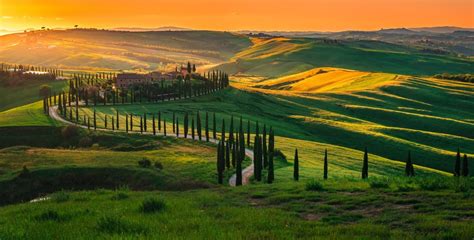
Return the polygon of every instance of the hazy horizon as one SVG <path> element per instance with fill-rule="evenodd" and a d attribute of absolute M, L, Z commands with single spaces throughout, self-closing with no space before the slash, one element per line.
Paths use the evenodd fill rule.
<path fill-rule="evenodd" d="M 422 0 L 411 1 L 403 0 L 395 2 L 386 0 L 379 1 L 373 0 L 362 1 L 340 0 L 328 2 L 324 0 L 283 0 L 276 3 L 268 0 L 263 0 L 256 3 L 248 0 L 235 0 L 224 2 L 214 0 L 182 1 L 177 5 L 174 1 L 164 0 L 153 1 L 149 0 L 139 0 L 132 2 L 122 0 L 116 1 L 107 0 L 99 2 L 91 0 L 86 0 L 79 3 L 68 0 L 20 0 L 13 2 L 0 0 L 2 7 L 0 11 L 0 29 L 19 31 L 28 28 L 71 28 L 75 25 L 86 28 L 104 28 L 109 29 L 129 26 L 147 28 L 153 28 L 157 26 L 178 26 L 187 28 L 226 31 L 250 30 L 271 31 L 332 31 L 355 30 L 377 30 L 383 28 L 408 28 L 432 26 L 455 26 L 467 28 L 474 27 L 473 1 L 467 0 L 457 0 L 453 1 L 443 0 L 432 1 Z"/>

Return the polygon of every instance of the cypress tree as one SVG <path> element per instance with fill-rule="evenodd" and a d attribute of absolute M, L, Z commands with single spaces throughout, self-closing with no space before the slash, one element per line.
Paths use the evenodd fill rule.
<path fill-rule="evenodd" d="M 114 116 L 111 117 L 112 122 L 111 126 L 112 124 L 112 131 L 116 130 L 115 129 L 114 118 Z"/>
<path fill-rule="evenodd" d="M 189 120 L 188 117 L 188 113 L 186 112 L 184 116 L 184 120 L 183 118 L 184 124 L 184 138 L 187 138 L 188 132 L 188 124 Z"/>
<path fill-rule="evenodd" d="M 248 120 L 247 127 L 247 147 L 250 147 L 250 120 Z"/>
<path fill-rule="evenodd" d="M 216 124 L 216 116 L 214 112 L 213 114 L 213 138 L 217 140 Z"/>
<path fill-rule="evenodd" d="M 406 176 L 410 177 L 414 176 L 414 169 L 411 158 L 411 150 L 410 152 L 409 150 L 408 155 L 406 163 L 405 172 Z"/>
<path fill-rule="evenodd" d="M 196 122 L 197 120 L 197 132 L 199 140 L 200 141 L 202 141 L 201 123 L 201 120 L 199 111 L 197 111 Z"/>
<path fill-rule="evenodd" d="M 458 177 L 461 176 L 461 159 L 460 150 L 458 147 L 457 152 L 456 159 L 455 163 L 454 176 Z"/>
<path fill-rule="evenodd" d="M 264 123 L 263 134 L 262 148 L 263 150 L 263 168 L 265 168 L 266 169 L 268 165 L 268 159 L 267 144 L 266 137 L 267 139 L 266 126 Z"/>
<path fill-rule="evenodd" d="M 128 115 L 129 114 L 125 114 L 126 118 L 126 122 L 125 120 L 126 124 L 126 132 L 128 133 L 129 128 Z"/>
<path fill-rule="evenodd" d="M 236 166 L 236 159 L 237 149 L 236 151 L 238 139 L 238 137 L 231 146 L 231 163 L 233 168 L 237 167 Z"/>
<path fill-rule="evenodd" d="M 192 139 L 195 140 L 195 131 L 194 122 L 194 118 L 191 119 L 192 125 L 191 123 L 192 128 L 191 126 Z"/>
<path fill-rule="evenodd" d="M 140 116 L 140 133 L 143 133 L 143 118 L 144 117 Z"/>
<path fill-rule="evenodd" d="M 463 162 L 462 165 L 463 165 L 462 172 L 462 176 L 467 177 L 469 176 L 469 167 L 468 158 L 466 154 L 464 154 Z"/>
<path fill-rule="evenodd" d="M 235 185 L 237 186 L 241 186 L 242 184 L 242 163 L 240 155 L 240 152 L 236 152 L 237 156 L 236 163 L 236 180 Z"/>
<path fill-rule="evenodd" d="M 107 120 L 108 116 L 107 118 L 107 115 L 104 115 L 104 127 L 106 130 L 108 126 L 106 125 L 108 125 Z"/>
<path fill-rule="evenodd" d="M 116 129 L 119 130 L 119 116 L 120 118 L 119 114 L 118 109 L 116 112 Z"/>
<path fill-rule="evenodd" d="M 259 156 L 259 138 L 256 134 L 254 138 L 254 146 L 253 144 L 254 150 L 253 148 L 254 156 L 254 176 L 257 182 L 261 180 L 261 174 L 260 176 L 261 170 L 260 171 L 261 165 L 260 167 L 261 163 Z"/>
<path fill-rule="evenodd" d="M 173 112 L 172 115 L 172 121 L 173 121 L 172 125 L 173 129 L 172 130 L 174 134 L 175 132 L 175 123 L 176 119 L 175 116 L 175 112 Z"/>
<path fill-rule="evenodd" d="M 166 120 L 167 119 L 163 118 L 163 126 L 164 136 L 167 136 L 166 124 Z"/>
<path fill-rule="evenodd" d="M 87 125 L 89 131 L 90 129 L 90 119 L 91 118 L 87 117 Z"/>
<path fill-rule="evenodd" d="M 143 120 L 144 132 L 147 132 L 147 120 L 146 115 L 148 114 L 144 113 L 143 116 Z"/>
<path fill-rule="evenodd" d="M 205 130 L 206 142 L 209 142 L 209 129 L 208 116 L 208 112 L 206 112 L 205 123 Z"/>
<path fill-rule="evenodd" d="M 328 164 L 327 153 L 327 149 L 325 149 L 324 164 L 324 179 L 327 179 L 328 177 Z"/>
<path fill-rule="evenodd" d="M 158 115 L 158 131 L 161 132 L 161 113 L 159 110 Z"/>
<path fill-rule="evenodd" d="M 226 143 L 226 152 L 225 156 L 226 168 L 229 169 L 231 164 L 230 161 L 230 140 L 227 140 Z"/>
<path fill-rule="evenodd" d="M 367 148 L 365 148 L 364 155 L 363 165 L 362 172 L 362 179 L 364 179 L 368 178 L 368 155 Z"/>
<path fill-rule="evenodd" d="M 294 166 L 294 180 L 297 181 L 299 180 L 299 164 L 298 151 L 299 150 L 295 149 Z"/>
<path fill-rule="evenodd" d="M 95 107 L 93 113 L 93 119 L 94 129 L 95 131 L 97 126 L 95 125 L 97 124 L 96 119 L 96 112 Z"/>
<path fill-rule="evenodd" d="M 179 137 L 179 117 L 176 117 L 176 126 L 175 124 L 176 128 L 176 136 Z"/>
<path fill-rule="evenodd" d="M 274 180 L 274 164 L 273 160 L 274 156 L 274 133 L 272 129 L 273 128 L 270 128 L 269 135 L 268 155 L 268 172 L 267 181 L 268 183 L 272 183 Z"/>
<path fill-rule="evenodd" d="M 156 128 L 155 119 L 155 115 L 153 112 L 152 117 L 152 123 L 153 135 L 156 135 Z"/>
<path fill-rule="evenodd" d="M 226 137 L 225 134 L 225 120 L 223 117 L 222 121 L 221 136 L 221 141 L 225 142 Z"/>
<path fill-rule="evenodd" d="M 234 133 L 233 128 L 233 116 L 231 116 L 231 119 L 229 129 L 229 140 L 231 144 L 232 144 L 234 140 L 233 131 Z"/>
<path fill-rule="evenodd" d="M 130 114 L 130 131 L 134 132 L 133 131 L 133 114 Z"/>

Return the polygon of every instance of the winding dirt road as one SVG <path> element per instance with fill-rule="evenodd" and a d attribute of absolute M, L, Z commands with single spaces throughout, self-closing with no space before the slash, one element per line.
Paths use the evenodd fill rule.
<path fill-rule="evenodd" d="M 249 149 L 245 149 L 245 153 L 252 161 L 251 165 L 242 170 L 242 184 L 245 185 L 249 183 L 249 179 L 254 173 L 254 165 L 253 163 L 254 155 L 253 151 Z M 73 125 L 86 129 L 89 127 L 69 121 L 61 117 L 58 113 L 57 106 L 53 106 L 49 108 L 49 115 L 54 119 L 60 122 L 70 125 Z M 236 174 L 233 174 L 229 179 L 229 186 L 235 186 L 236 182 Z M 107 129 L 97 128 L 96 131 L 119 132 L 126 132 L 122 130 L 118 130 L 112 131 L 111 129 Z M 138 132 L 127 132 L 130 134 L 145 134 L 152 135 L 151 131 L 142 133 Z M 215 139 L 209 139 L 208 141 L 218 145 L 219 140 Z M 167 134 L 167 137 L 177 137 L 176 135 L 172 134 Z M 160 132 L 156 132 L 156 135 L 165 136 Z M 206 142 L 206 138 L 204 135 L 201 141 Z M 180 134 L 179 138 L 184 138 L 184 134 Z M 188 135 L 187 139 L 192 139 L 192 136 Z M 197 138 L 193 141 L 200 141 Z"/>

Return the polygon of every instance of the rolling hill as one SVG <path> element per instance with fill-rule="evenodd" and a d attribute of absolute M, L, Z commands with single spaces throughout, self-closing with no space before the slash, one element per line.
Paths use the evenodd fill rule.
<path fill-rule="evenodd" d="M 158 68 L 175 67 L 176 64 L 185 64 L 188 60 L 198 65 L 216 64 L 227 60 L 236 53 L 250 46 L 251 42 L 247 37 L 226 32 L 196 31 L 167 31 L 133 32 L 85 29 L 73 29 L 69 30 L 58 30 L 38 31 L 0 36 L 0 62 L 48 66 L 54 66 L 62 68 L 94 70 L 95 69 L 116 69 L 120 70 L 139 69 L 154 70 Z"/>
<path fill-rule="evenodd" d="M 219 66 L 219 69 L 235 74 L 254 75 L 270 77 L 278 77 L 297 73 L 317 67 L 334 67 L 352 69 L 361 71 L 378 72 L 413 75 L 432 75 L 438 73 L 465 73 L 474 70 L 474 61 L 469 59 L 446 55 L 428 54 L 410 47 L 377 41 L 357 40 L 344 41 L 336 40 L 301 39 L 279 38 L 256 39 L 253 46 L 239 53 L 229 62 Z"/>

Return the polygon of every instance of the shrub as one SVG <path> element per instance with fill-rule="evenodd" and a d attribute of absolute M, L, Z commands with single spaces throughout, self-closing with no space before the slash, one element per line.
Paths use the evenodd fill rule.
<path fill-rule="evenodd" d="M 162 170 L 163 168 L 163 166 L 161 162 L 156 161 L 154 164 L 155 168 Z"/>
<path fill-rule="evenodd" d="M 107 233 L 110 234 L 142 234 L 147 232 L 147 229 L 137 224 L 134 224 L 130 222 L 123 220 L 118 217 L 114 216 L 104 216 L 99 219 L 97 223 L 97 229 L 101 232 Z"/>
<path fill-rule="evenodd" d="M 139 209 L 140 209 L 141 212 L 146 213 L 153 213 L 157 212 L 162 211 L 165 209 L 166 205 L 164 201 L 160 199 L 155 199 L 151 198 L 149 199 L 145 199 L 142 203 Z"/>
<path fill-rule="evenodd" d="M 78 145 L 79 147 L 83 147 L 84 148 L 89 147 L 93 144 L 92 139 L 86 136 L 84 137 L 82 137 L 79 141 Z"/>
<path fill-rule="evenodd" d="M 138 161 L 138 165 L 141 167 L 145 168 L 149 168 L 151 165 L 151 161 L 149 159 L 145 158 L 142 158 L 144 159 Z"/>
<path fill-rule="evenodd" d="M 381 188 L 388 188 L 390 183 L 388 179 L 380 179 L 374 178 L 370 180 L 369 179 L 369 184 L 371 188 L 376 188 L 374 189 Z"/>
<path fill-rule="evenodd" d="M 323 185 L 319 182 L 313 179 L 312 179 L 306 183 L 305 189 L 308 191 L 319 191 L 323 190 Z"/>
<path fill-rule="evenodd" d="M 69 200 L 70 198 L 69 194 L 67 192 L 61 191 L 56 193 L 51 197 L 52 199 L 53 200 L 58 203 L 63 202 L 65 202 Z"/>
<path fill-rule="evenodd" d="M 76 126 L 72 125 L 68 125 L 68 126 L 63 127 L 61 131 L 61 135 L 64 140 L 69 140 L 75 138 L 79 136 L 79 128 Z"/>

